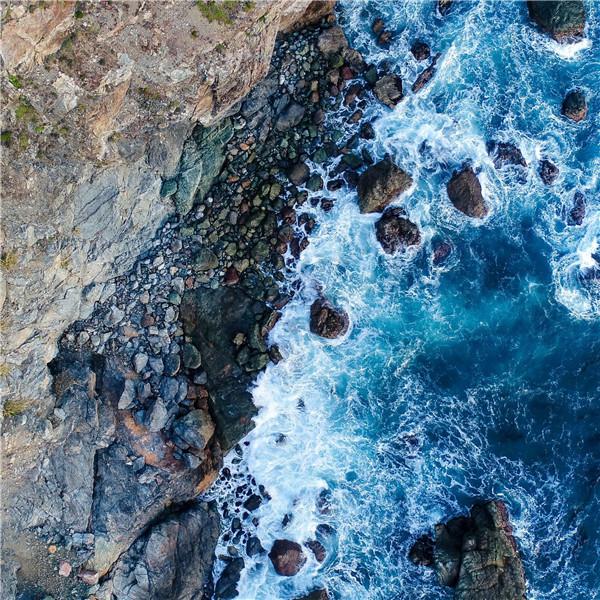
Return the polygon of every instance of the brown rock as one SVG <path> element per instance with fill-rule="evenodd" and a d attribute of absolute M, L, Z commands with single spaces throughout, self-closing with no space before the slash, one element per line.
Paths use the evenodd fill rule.
<path fill-rule="evenodd" d="M 376 224 L 376 236 L 382 247 L 386 253 L 391 254 L 404 250 L 410 246 L 419 245 L 421 238 L 418 226 L 404 216 L 405 212 L 400 208 L 388 208 Z"/>
<path fill-rule="evenodd" d="M 311 540 L 306 542 L 306 546 L 312 551 L 317 561 L 320 563 L 324 561 L 326 557 L 326 550 L 324 546 L 317 540 Z"/>
<path fill-rule="evenodd" d="M 301 569 L 306 562 L 306 558 L 299 543 L 293 541 L 282 539 L 278 539 L 274 543 L 268 555 L 277 573 L 283 576 L 295 576 Z"/>
<path fill-rule="evenodd" d="M 374 89 L 374 92 L 377 98 L 383 103 L 391 108 L 395 107 L 403 98 L 403 92 L 402 79 L 396 75 L 385 75 L 376 82 Z"/>
<path fill-rule="evenodd" d="M 481 186 L 476 175 L 471 167 L 464 167 L 463 169 L 454 173 L 447 185 L 447 192 L 449 197 L 455 208 L 472 218 L 483 218 L 488 214 L 489 210 L 484 201 L 481 190 Z"/>
<path fill-rule="evenodd" d="M 69 562 L 62 560 L 61 562 L 60 560 L 58 572 L 60 576 L 65 577 L 69 577 L 72 571 L 72 566 Z"/>
<path fill-rule="evenodd" d="M 82 582 L 89 586 L 93 586 L 97 584 L 99 579 L 99 573 L 94 570 L 85 569 L 81 569 L 78 575 Z"/>
<path fill-rule="evenodd" d="M 416 60 L 421 61 L 428 59 L 430 55 L 430 48 L 428 44 L 422 41 L 417 40 L 412 45 L 410 50 Z"/>
<path fill-rule="evenodd" d="M 549 160 L 545 159 L 542 159 L 539 164 L 539 174 L 543 182 L 547 185 L 551 185 L 558 177 L 560 172 L 558 167 Z"/>
<path fill-rule="evenodd" d="M 588 110 L 586 98 L 584 92 L 579 89 L 575 89 L 568 92 L 563 101 L 561 111 L 564 116 L 575 122 L 580 122 L 586 118 Z"/>
<path fill-rule="evenodd" d="M 380 212 L 401 194 L 410 188 L 413 182 L 411 176 L 387 158 L 368 168 L 359 178 L 357 189 L 360 209 L 362 213 Z"/>
<path fill-rule="evenodd" d="M 325 298 L 319 298 L 313 302 L 310 311 L 310 331 L 327 339 L 333 339 L 343 335 L 347 332 L 349 325 L 349 318 L 346 312 L 336 308 Z"/>

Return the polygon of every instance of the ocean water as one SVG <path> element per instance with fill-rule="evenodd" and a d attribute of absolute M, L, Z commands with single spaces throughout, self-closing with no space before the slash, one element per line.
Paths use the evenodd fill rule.
<path fill-rule="evenodd" d="M 411 94 L 393 111 L 371 100 L 366 114 L 375 121 L 376 138 L 364 144 L 377 159 L 388 153 L 416 180 L 413 189 L 399 201 L 423 232 L 420 248 L 390 258 L 381 251 L 374 234 L 375 215 L 360 215 L 354 190 L 339 190 L 333 211 L 318 214 L 319 225 L 296 269 L 304 288 L 286 308 L 271 336 L 286 359 L 268 367 L 255 384 L 254 399 L 261 410 L 239 456 L 234 451 L 226 462 L 241 478 L 249 472 L 271 495 L 254 514 L 259 524 L 251 527 L 267 550 L 276 538 L 323 541 L 328 558 L 320 565 L 307 549 L 308 563 L 296 577 L 277 577 L 266 555 L 248 558 L 240 541 L 237 548 L 247 562 L 238 587 L 241 600 L 293 599 L 315 587 L 327 587 L 332 597 L 347 600 L 403 600 L 452 598 L 452 591 L 438 586 L 432 572 L 411 565 L 406 555 L 415 538 L 442 520 L 467 511 L 477 499 L 501 498 L 507 502 L 528 579 L 528 598 L 536 600 L 588 600 L 600 597 L 600 280 L 590 277 L 600 238 L 600 5 L 590 2 L 585 42 L 563 48 L 536 30 L 528 20 L 524 2 L 460 2 L 446 18 L 436 17 L 432 2 L 340 1 L 338 17 L 353 45 L 372 63 L 385 60 L 404 77 L 407 90 L 421 68 L 407 51 L 415 38 L 422 38 L 441 54 L 435 79 L 416 96 Z M 444 187 L 452 171 L 468 159 L 478 171 L 491 212 L 484 221 L 469 220 L 451 206 Z M 326 341 L 308 332 L 309 307 L 319 290 L 350 313 L 351 329 L 342 339 Z M 517 143 L 527 160 L 526 181 L 512 169 L 496 170 L 485 150 L 490 138 Z M 577 126 L 560 117 L 560 105 L 566 91 L 575 85 L 585 88 L 589 99 L 589 119 Z M 576 189 L 587 195 L 587 214 L 582 226 L 567 226 L 565 216 Z M 380 14 L 396 35 L 389 49 L 378 49 L 368 27 Z M 560 167 L 560 177 L 552 187 L 545 186 L 537 174 L 537 160 L 545 155 Z M 432 264 L 432 244 L 439 239 L 450 241 L 454 252 L 441 267 Z M 324 535 L 316 530 L 323 522 L 332 527 Z M 332 116 L 331 127 L 346 115 Z M 232 541 L 222 540 L 222 553 Z"/>

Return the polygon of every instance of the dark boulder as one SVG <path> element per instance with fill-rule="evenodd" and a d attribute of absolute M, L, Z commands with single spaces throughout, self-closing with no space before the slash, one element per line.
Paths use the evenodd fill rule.
<path fill-rule="evenodd" d="M 376 18 L 373 22 L 371 28 L 374 34 L 379 35 L 384 30 L 385 26 L 384 20 L 381 18 Z"/>
<path fill-rule="evenodd" d="M 469 217 L 478 218 L 483 218 L 488 214 L 489 210 L 483 198 L 480 183 L 475 173 L 471 167 L 466 167 L 454 173 L 447 185 L 447 192 L 449 197 L 455 208 L 462 212 Z"/>
<path fill-rule="evenodd" d="M 342 336 L 347 332 L 349 325 L 349 318 L 346 312 L 333 306 L 329 301 L 324 298 L 319 298 L 311 304 L 310 315 L 310 331 L 322 337 L 329 339 L 333 339 Z"/>
<path fill-rule="evenodd" d="M 433 566 L 442 585 L 455 587 L 455 600 L 524 600 L 526 587 L 523 567 L 509 520 L 507 508 L 501 500 L 474 505 L 471 510 L 469 516 L 459 516 L 435 527 L 435 543 L 425 536 L 416 541 L 409 555 L 412 561 L 427 566 L 433 549 Z"/>
<path fill-rule="evenodd" d="M 410 549 L 408 557 L 411 562 L 419 566 L 432 566 L 434 559 L 434 543 L 431 537 L 427 535 L 421 535 L 415 542 Z"/>
<path fill-rule="evenodd" d="M 275 570 L 279 575 L 286 576 L 295 576 L 301 569 L 306 562 L 306 558 L 299 543 L 292 541 L 283 539 L 279 539 L 274 542 L 268 555 L 273 565 Z"/>
<path fill-rule="evenodd" d="M 320 51 L 327 57 L 331 57 L 348 49 L 348 42 L 342 29 L 338 26 L 334 26 L 322 31 L 319 36 L 317 44 Z"/>
<path fill-rule="evenodd" d="M 412 222 L 405 216 L 405 212 L 400 208 L 388 208 L 377 222 L 375 226 L 377 239 L 386 253 L 391 254 L 404 250 L 410 246 L 414 246 L 419 244 L 421 240 L 420 232 L 416 224 Z"/>
<path fill-rule="evenodd" d="M 278 116 L 275 124 L 276 130 L 283 132 L 299 124 L 303 117 L 305 112 L 304 106 L 295 102 L 290 102 L 281 112 Z"/>
<path fill-rule="evenodd" d="M 586 201 L 583 192 L 577 191 L 574 196 L 573 201 L 573 205 L 568 215 L 568 225 L 572 226 L 577 225 L 577 226 L 582 225 L 584 219 L 586 214 Z"/>
<path fill-rule="evenodd" d="M 412 45 L 410 50 L 416 60 L 421 61 L 428 59 L 430 55 L 430 48 L 428 44 L 420 40 L 416 40 Z"/>
<path fill-rule="evenodd" d="M 246 545 L 246 554 L 250 557 L 257 555 L 262 554 L 266 551 L 265 550 L 262 545 L 259 538 L 255 536 L 252 536 L 248 538 Z"/>
<path fill-rule="evenodd" d="M 317 561 L 320 563 L 324 561 L 326 557 L 326 550 L 322 543 L 317 540 L 309 540 L 306 545 L 313 553 Z"/>
<path fill-rule="evenodd" d="M 563 115 L 574 122 L 578 122 L 583 120 L 586 118 L 588 109 L 585 94 L 581 89 L 575 89 L 568 92 L 563 101 L 561 111 Z"/>
<path fill-rule="evenodd" d="M 387 158 L 368 168 L 359 178 L 357 189 L 360 209 L 362 213 L 380 212 L 398 196 L 410 188 L 413 182 L 411 176 Z"/>
<path fill-rule="evenodd" d="M 546 159 L 542 159 L 539 164 L 539 174 L 543 182 L 547 185 L 551 185 L 557 178 L 559 174 L 559 168 L 554 164 L 550 161 Z"/>
<path fill-rule="evenodd" d="M 375 95 L 382 103 L 391 108 L 395 107 L 403 98 L 403 88 L 401 76 L 387 74 L 377 80 L 374 87 L 374 91 Z"/>
<path fill-rule="evenodd" d="M 176 420 L 173 425 L 173 430 L 176 435 L 187 444 L 193 448 L 198 450 L 202 450 L 207 446 L 215 431 L 215 427 L 209 413 L 198 409 L 194 409 L 184 416 Z"/>
<path fill-rule="evenodd" d="M 302 162 L 296 164 L 292 167 L 288 173 L 288 177 L 293 184 L 298 186 L 303 184 L 309 179 L 310 175 L 310 170 L 307 164 Z"/>
<path fill-rule="evenodd" d="M 525 167 L 527 167 L 527 163 L 520 149 L 516 145 L 509 142 L 503 142 L 491 141 L 487 143 L 487 148 L 488 154 L 492 157 L 495 168 L 500 169 L 506 166 L 515 165 Z"/>
<path fill-rule="evenodd" d="M 584 30 L 586 18 L 584 4 L 582 0 L 528 0 L 527 4 L 530 18 L 545 32 L 559 42 L 563 42 L 582 37 Z"/>
<path fill-rule="evenodd" d="M 222 572 L 216 584 L 214 596 L 215 600 L 229 600 L 238 596 L 237 586 L 239 581 L 241 572 L 245 565 L 244 560 L 240 557 L 230 559 Z"/>
<path fill-rule="evenodd" d="M 444 16 L 448 14 L 452 6 L 453 2 L 453 0 L 438 0 L 437 3 L 437 9 L 440 15 Z"/>
<path fill-rule="evenodd" d="M 326 589 L 316 589 L 307 594 L 300 597 L 296 598 L 296 600 L 329 600 L 330 597 Z"/>

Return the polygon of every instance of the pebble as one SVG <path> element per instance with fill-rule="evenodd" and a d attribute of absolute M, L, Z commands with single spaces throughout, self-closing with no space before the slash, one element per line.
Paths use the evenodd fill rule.
<path fill-rule="evenodd" d="M 65 577 L 69 577 L 71 574 L 72 570 L 72 566 L 69 562 L 62 560 L 61 562 L 60 560 L 58 572 L 60 576 Z"/>

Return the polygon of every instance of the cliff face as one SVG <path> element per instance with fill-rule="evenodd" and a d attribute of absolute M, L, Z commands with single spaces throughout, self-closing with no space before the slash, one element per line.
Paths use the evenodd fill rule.
<path fill-rule="evenodd" d="M 128 369 L 89 353 L 63 355 L 48 367 L 56 353 L 58 338 L 72 322 L 89 316 L 97 300 L 110 296 L 113 277 L 127 272 L 138 256 L 153 246 L 153 237 L 171 213 L 188 211 L 196 191 L 206 191 L 223 162 L 223 147 L 231 134 L 229 114 L 267 71 L 277 33 L 305 25 L 330 12 L 333 2 L 274 0 L 267 2 L 210 4 L 178 1 L 111 3 L 38 2 L 9 4 L 2 16 L 2 249 L 0 293 L 2 307 L 3 492 L 4 582 L 14 589 L 14 569 L 20 566 L 21 580 L 35 582 L 44 577 L 50 590 L 57 573 L 44 573 L 44 561 L 54 544 L 65 542 L 47 536 L 57 522 L 73 541 L 73 564 L 80 564 L 92 545 L 91 572 L 79 575 L 87 585 L 108 571 L 112 595 L 129 597 L 133 569 L 146 565 L 156 591 L 169 587 L 174 572 L 157 569 L 153 556 L 165 531 L 176 530 L 181 522 L 205 532 L 213 544 L 218 532 L 213 508 L 189 508 L 185 503 L 212 483 L 220 462 L 220 445 L 213 439 L 196 451 L 199 464 L 182 466 L 165 437 L 114 410 L 129 394 L 132 374 Z M 143 477 L 127 457 L 141 454 L 147 469 L 161 470 L 161 480 L 139 482 Z M 209 578 L 212 558 L 199 555 L 194 558 Z M 98 522 L 96 540 L 85 533 L 91 513 Z M 198 592 L 190 587 L 179 596 Z"/>
<path fill-rule="evenodd" d="M 195 184 L 219 162 L 220 135 L 211 135 L 211 127 L 266 74 L 276 34 L 318 18 L 331 9 L 332 3 L 306 0 L 232 3 L 217 7 L 188 1 L 140 2 L 123 3 L 15 2 L 4 5 L 2 35 L 2 101 L 5 108 L 2 127 L 2 281 L 0 291 L 6 378 L 3 391 L 17 402 L 32 402 L 41 416 L 47 407 L 48 373 L 46 366 L 55 353 L 56 339 L 70 322 L 88 315 L 108 279 L 129 269 L 135 256 L 147 248 L 156 230 L 175 206 L 176 196 L 161 197 L 162 182 L 176 176 L 184 142 L 197 122 L 207 127 L 207 165 L 197 165 Z"/>

